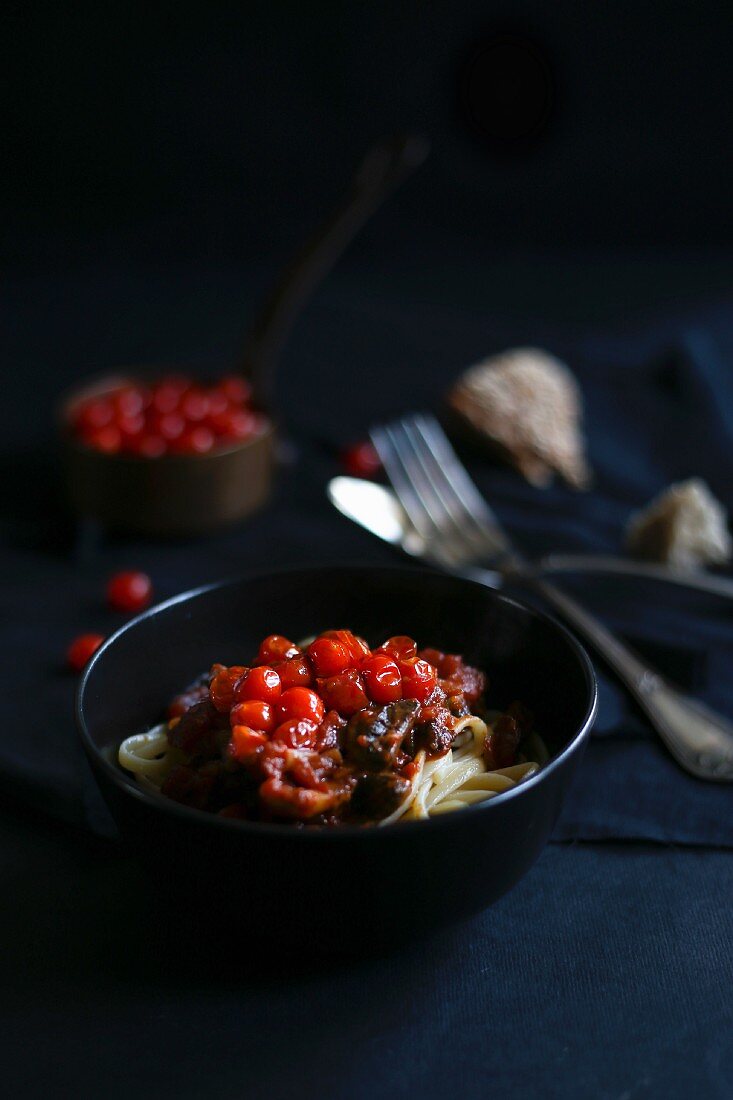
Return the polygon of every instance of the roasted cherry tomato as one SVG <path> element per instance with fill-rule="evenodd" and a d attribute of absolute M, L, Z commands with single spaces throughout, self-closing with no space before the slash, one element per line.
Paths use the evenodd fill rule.
<path fill-rule="evenodd" d="M 323 633 L 320 637 L 325 638 L 334 639 L 340 642 L 347 650 L 351 658 L 351 664 L 355 666 L 359 665 L 364 658 L 370 655 L 370 649 L 365 640 L 357 636 L 351 630 L 331 630 Z"/>
<path fill-rule="evenodd" d="M 386 704 L 399 699 L 402 695 L 402 681 L 399 668 L 394 660 L 386 654 L 377 653 L 364 661 L 360 670 L 369 697 L 374 703 Z"/>
<path fill-rule="evenodd" d="M 379 473 L 382 467 L 379 457 L 373 445 L 368 441 L 362 441 L 344 450 L 341 456 L 341 463 L 345 471 L 352 476 L 364 478 L 373 478 Z"/>
<path fill-rule="evenodd" d="M 317 677 L 327 677 L 334 676 L 348 669 L 352 661 L 351 657 L 345 646 L 338 639 L 320 637 L 308 646 L 307 653 Z"/>
<path fill-rule="evenodd" d="M 319 723 L 314 720 L 306 719 L 291 719 L 283 722 L 277 727 L 272 735 L 272 741 L 284 744 L 291 748 L 314 748 L 318 740 Z"/>
<path fill-rule="evenodd" d="M 256 666 L 237 685 L 234 696 L 236 701 L 258 700 L 270 703 L 275 703 L 282 693 L 282 686 L 279 673 L 273 668 L 269 666 Z"/>
<path fill-rule="evenodd" d="M 291 658 L 276 665 L 276 669 L 281 679 L 282 691 L 292 687 L 310 687 L 313 682 L 313 672 L 311 663 L 303 656 Z"/>
<path fill-rule="evenodd" d="M 236 687 L 241 679 L 249 670 L 242 666 L 227 666 L 215 665 L 212 670 L 212 678 L 210 684 L 210 694 L 216 708 L 222 712 L 229 712 L 233 706 Z"/>
<path fill-rule="evenodd" d="M 401 662 L 400 667 L 402 675 L 402 693 L 404 698 L 417 699 L 423 703 L 435 688 L 437 683 L 437 669 L 427 661 L 420 659 L 409 661 Z"/>
<path fill-rule="evenodd" d="M 109 581 L 107 587 L 107 596 L 110 606 L 116 610 L 131 613 L 137 612 L 148 606 L 151 602 L 153 589 L 151 579 L 147 574 L 137 571 L 125 571 L 115 574 Z"/>
<path fill-rule="evenodd" d="M 281 722 L 292 720 L 308 719 L 320 723 L 323 719 L 325 711 L 324 703 L 316 692 L 307 688 L 296 687 L 289 689 L 282 694 L 277 704 L 278 714 Z"/>
<path fill-rule="evenodd" d="M 234 705 L 230 713 L 230 720 L 232 727 L 240 725 L 268 733 L 272 732 L 275 726 L 275 710 L 271 704 L 257 699 L 249 699 L 243 702 L 239 702 Z"/>
<path fill-rule="evenodd" d="M 280 635 L 273 634 L 265 638 L 259 648 L 256 664 L 260 665 L 265 664 L 271 665 L 300 655 L 300 650 L 288 639 Z"/>
<path fill-rule="evenodd" d="M 86 665 L 93 654 L 104 641 L 104 636 L 96 633 L 89 633 L 78 636 L 69 646 L 66 653 L 67 663 L 73 671 L 80 672 Z"/>
<path fill-rule="evenodd" d="M 411 638 L 407 636 L 395 636 L 390 638 L 378 648 L 380 652 L 385 652 L 398 661 L 408 661 L 415 658 L 417 654 L 417 646 L 415 641 Z"/>
<path fill-rule="evenodd" d="M 244 725 L 235 725 L 232 730 L 231 739 L 228 745 L 229 756 L 243 763 L 251 758 L 256 751 L 267 742 L 267 736 L 261 731 L 252 729 Z"/>
<path fill-rule="evenodd" d="M 369 700 L 364 690 L 364 684 L 357 670 L 351 669 L 339 675 L 328 679 L 318 681 L 319 692 L 327 708 L 336 711 L 344 717 L 349 717 L 369 705 Z"/>

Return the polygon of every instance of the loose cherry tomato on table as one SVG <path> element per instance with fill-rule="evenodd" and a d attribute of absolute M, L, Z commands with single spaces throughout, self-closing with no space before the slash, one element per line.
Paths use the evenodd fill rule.
<path fill-rule="evenodd" d="M 344 450 L 341 455 L 341 463 L 345 471 L 352 476 L 364 478 L 372 478 L 379 474 L 382 468 L 381 462 L 375 449 L 369 440 L 364 440 Z"/>
<path fill-rule="evenodd" d="M 399 668 L 395 661 L 386 654 L 377 653 L 364 661 L 360 670 L 369 697 L 373 702 L 383 704 L 391 703 L 402 697 L 402 681 Z"/>
<path fill-rule="evenodd" d="M 282 690 L 282 685 L 279 673 L 273 668 L 269 666 L 257 666 L 249 671 L 245 677 L 235 687 L 234 697 L 237 702 L 256 700 L 272 704 L 280 697 Z M 242 724 L 250 724 L 246 722 Z"/>
<path fill-rule="evenodd" d="M 66 653 L 67 663 L 73 671 L 80 672 L 86 665 L 93 654 L 104 641 L 104 636 L 96 633 L 89 633 L 78 636 L 69 646 Z"/>
<path fill-rule="evenodd" d="M 345 671 L 352 664 L 352 659 L 346 647 L 338 639 L 319 637 L 308 646 L 307 653 L 317 677 L 327 677 L 334 676 Z"/>
<path fill-rule="evenodd" d="M 281 722 L 286 722 L 292 720 L 308 719 L 314 721 L 318 724 L 323 720 L 325 709 L 323 701 L 317 693 L 311 689 L 299 687 L 289 689 L 282 694 L 277 705 L 278 714 Z"/>
<path fill-rule="evenodd" d="M 110 606 L 116 610 L 126 612 L 136 612 L 142 610 L 150 604 L 153 590 L 151 578 L 146 574 L 138 571 L 124 571 L 114 575 L 109 581 L 107 587 L 107 596 Z"/>
<path fill-rule="evenodd" d="M 437 683 L 437 669 L 426 660 L 416 659 L 411 661 L 400 662 L 400 669 L 402 676 L 403 698 L 414 698 L 423 703 L 434 689 Z"/>
<path fill-rule="evenodd" d="M 272 705 L 258 699 L 250 699 L 243 702 L 235 703 L 230 713 L 230 721 L 232 726 L 246 726 L 269 734 L 275 728 L 275 711 Z"/>

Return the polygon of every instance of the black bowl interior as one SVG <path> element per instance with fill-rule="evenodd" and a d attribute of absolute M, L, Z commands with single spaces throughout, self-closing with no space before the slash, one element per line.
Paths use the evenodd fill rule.
<path fill-rule="evenodd" d="M 128 625 L 98 652 L 80 688 L 82 726 L 94 748 L 109 762 L 114 762 L 120 740 L 159 721 L 170 698 L 213 663 L 247 664 L 264 635 L 277 632 L 295 640 L 335 627 L 353 629 L 374 645 L 395 634 L 409 634 L 422 644 L 461 654 L 489 673 L 489 703 L 499 708 L 518 698 L 535 712 L 538 730 L 554 756 L 587 724 L 594 696 L 593 675 L 584 653 L 567 632 L 554 621 L 473 582 L 415 569 L 339 567 L 288 571 L 229 582 L 179 597 L 151 610 Z"/>

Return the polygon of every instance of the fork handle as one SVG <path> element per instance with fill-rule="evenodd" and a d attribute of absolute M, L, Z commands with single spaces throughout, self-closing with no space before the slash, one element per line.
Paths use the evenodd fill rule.
<path fill-rule="evenodd" d="M 520 570 L 511 576 L 543 598 L 612 668 L 634 697 L 673 756 L 690 773 L 702 779 L 717 781 L 733 781 L 733 724 L 709 708 L 673 688 L 666 680 L 616 637 L 597 619 L 575 600 L 546 580 Z"/>

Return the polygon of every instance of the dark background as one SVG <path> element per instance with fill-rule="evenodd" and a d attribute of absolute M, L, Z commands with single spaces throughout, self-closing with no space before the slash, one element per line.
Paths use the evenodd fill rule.
<path fill-rule="evenodd" d="M 320 214 L 368 143 L 395 128 L 414 127 L 433 138 L 431 166 L 393 204 L 414 230 L 427 225 L 469 234 L 489 245 L 730 245 L 733 228 L 728 212 L 733 175 L 730 135 L 733 29 L 729 11 L 714 0 L 597 4 L 576 0 L 510 3 L 442 2 L 363 3 L 289 2 L 146 4 L 109 1 L 102 4 L 14 5 L 8 28 L 12 172 L 5 173 L 5 259 L 22 264 L 83 262 L 89 253 L 168 259 L 238 259 L 292 238 Z M 486 53 L 478 65 L 478 91 L 466 97 L 465 84 L 476 49 L 503 36 L 511 49 Z"/>
<path fill-rule="evenodd" d="M 139 362 L 176 361 L 216 370 L 234 361 L 256 304 L 284 262 L 341 194 L 354 167 L 371 143 L 394 130 L 415 129 L 433 142 L 429 161 L 366 227 L 293 334 L 282 372 L 300 392 L 329 355 L 347 363 L 382 325 L 386 342 L 409 364 L 410 338 L 390 311 L 397 294 L 430 317 L 435 307 L 487 318 L 486 336 L 467 341 L 459 324 L 454 353 L 440 368 L 439 394 L 459 368 L 509 338 L 522 341 L 535 335 L 530 321 L 627 324 L 632 318 L 723 293 L 731 283 L 733 148 L 729 131 L 733 109 L 733 23 L 724 5 L 715 2 L 517 3 L 428 2 L 374 3 L 286 2 L 147 4 L 109 1 L 102 4 L 13 4 L 6 23 L 7 165 L 2 184 L 0 264 L 6 276 L 5 387 L 6 438 L 25 445 L 49 439 L 54 401 L 71 382 L 109 368 Z M 355 293 L 363 316 L 343 311 L 344 295 Z M 29 386 L 36 397 L 33 417 L 26 407 Z M 505 338 L 495 331 L 508 319 Z"/>

